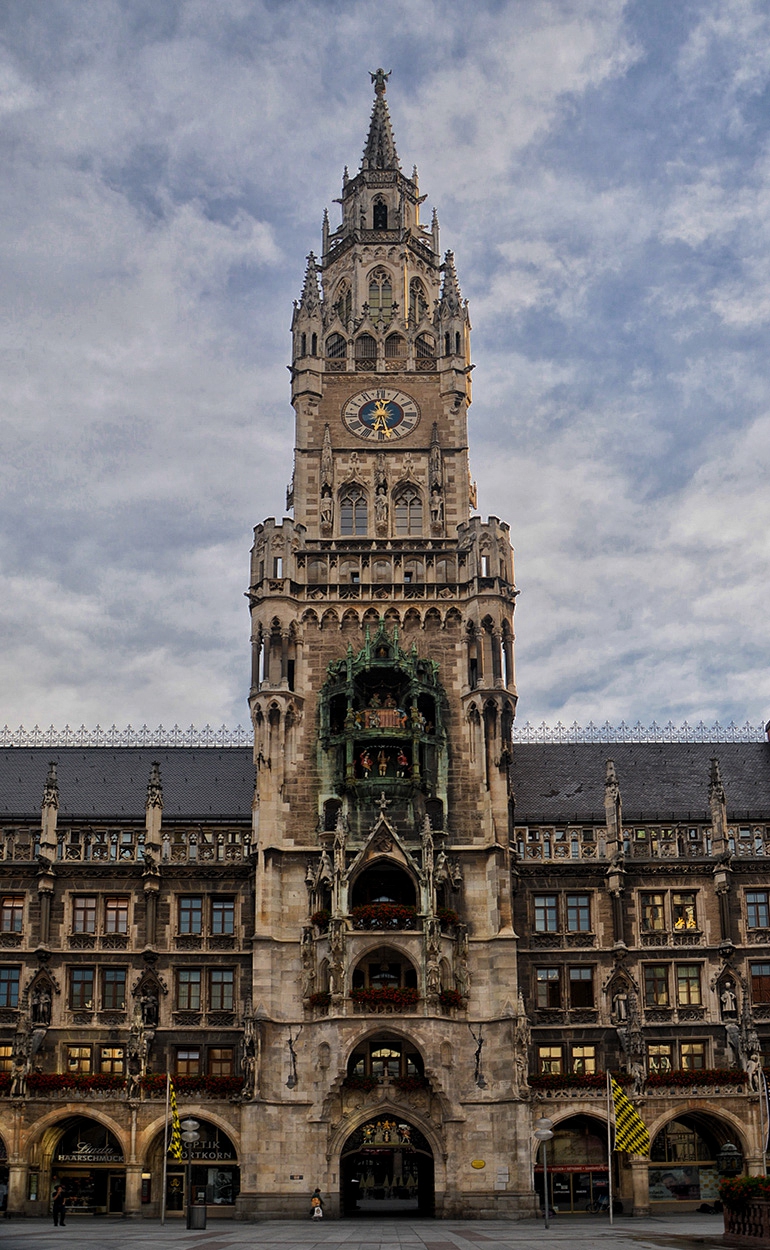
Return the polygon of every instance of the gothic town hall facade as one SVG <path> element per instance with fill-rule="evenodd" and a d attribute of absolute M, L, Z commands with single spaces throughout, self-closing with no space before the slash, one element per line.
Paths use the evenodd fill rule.
<path fill-rule="evenodd" d="M 716 1197 L 718 1151 L 732 1142 L 747 1172 L 762 1171 L 761 1067 L 770 1060 L 770 747 L 766 741 L 520 741 L 514 729 L 514 570 L 508 523 L 478 516 L 468 457 L 472 329 L 451 252 L 440 253 L 438 219 L 423 225 L 417 172 L 402 172 L 386 103 L 386 74 L 376 72 L 372 116 L 359 172 L 343 178 L 340 225 L 324 220 L 321 258 L 310 257 L 292 323 L 291 397 L 297 419 L 289 517 L 256 525 L 250 577 L 253 745 L 10 744 L 1 751 L 2 844 L 0 862 L 0 1193 L 10 1215 L 47 1214 L 54 1185 L 65 1185 L 72 1219 L 95 1214 L 157 1217 L 163 1195 L 165 1072 L 172 1073 L 181 1112 L 201 1123 L 188 1163 L 169 1159 L 164 1192 L 169 1218 L 180 1217 L 188 1194 L 221 1218 L 306 1217 L 311 1189 L 321 1187 L 328 1216 L 412 1214 L 490 1218 L 535 1214 L 542 1200 L 543 1171 L 532 1134 L 538 1118 L 553 1120 L 549 1198 L 560 1212 L 586 1212 L 608 1193 L 604 1071 L 619 1075 L 652 1136 L 650 1156 L 614 1155 L 612 1183 L 625 1211 L 689 1210 Z"/>

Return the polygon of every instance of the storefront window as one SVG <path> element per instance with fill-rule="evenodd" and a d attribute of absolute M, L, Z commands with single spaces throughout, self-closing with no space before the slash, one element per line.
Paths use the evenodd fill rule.
<path fill-rule="evenodd" d="M 714 1201 L 718 1196 L 719 1178 L 715 1161 L 718 1145 L 715 1139 L 696 1129 L 693 1125 L 683 1119 L 671 1122 L 653 1141 L 650 1153 L 649 1191 L 651 1200 L 656 1202 L 687 1201 Z"/>

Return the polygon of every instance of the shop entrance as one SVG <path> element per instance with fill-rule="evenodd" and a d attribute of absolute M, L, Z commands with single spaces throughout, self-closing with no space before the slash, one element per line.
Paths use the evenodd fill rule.
<path fill-rule="evenodd" d="M 606 1127 L 599 1121 L 587 1116 L 576 1116 L 564 1122 L 555 1130 L 553 1140 L 548 1143 L 548 1187 L 551 1208 L 559 1213 L 585 1213 L 600 1212 L 607 1209 L 609 1198 L 609 1178 Z M 535 1187 L 541 1208 L 544 1204 L 544 1174 L 541 1146 L 535 1169 Z"/>
<path fill-rule="evenodd" d="M 62 1183 L 67 1197 L 67 1214 L 72 1217 L 83 1215 L 122 1215 L 125 1201 L 125 1173 L 122 1148 L 114 1135 L 102 1125 L 92 1120 L 79 1117 L 67 1120 L 53 1151 L 51 1170 L 51 1193 Z"/>
<path fill-rule="evenodd" d="M 200 1119 L 199 1141 L 190 1146 L 183 1144 L 184 1159 L 180 1162 L 168 1157 L 166 1183 L 166 1210 L 169 1215 L 182 1215 L 187 1205 L 188 1162 L 187 1151 L 191 1150 L 189 1175 L 193 1202 L 215 1208 L 217 1216 L 234 1218 L 236 1201 L 240 1188 L 240 1173 L 235 1146 L 228 1136 L 216 1126 Z M 152 1171 L 159 1174 L 156 1194 L 161 1194 L 164 1137 L 162 1133 L 154 1146 Z M 150 1194 L 146 1206 L 153 1206 Z M 148 1215 L 155 1212 L 150 1208 Z"/>
<path fill-rule="evenodd" d="M 740 1147 L 741 1143 L 726 1126 L 702 1113 L 682 1115 L 668 1124 L 656 1135 L 650 1151 L 649 1186 L 650 1202 L 657 1204 L 665 1203 L 679 1206 L 684 1203 L 714 1202 L 718 1199 L 719 1177 L 716 1160 L 719 1149 L 728 1140 Z"/>
<path fill-rule="evenodd" d="M 342 1213 L 351 1216 L 432 1216 L 435 1208 L 433 1154 L 425 1137 L 408 1122 L 385 1115 L 371 1120 L 358 1128 L 345 1143 L 340 1160 Z"/>

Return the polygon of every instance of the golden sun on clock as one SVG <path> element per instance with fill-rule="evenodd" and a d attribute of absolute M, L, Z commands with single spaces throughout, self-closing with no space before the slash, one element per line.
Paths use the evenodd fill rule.
<path fill-rule="evenodd" d="M 420 412 L 417 404 L 409 395 L 396 389 L 384 387 L 372 387 L 351 397 L 343 407 L 342 418 L 347 429 L 360 438 L 374 442 L 391 442 L 404 437 L 415 429 L 420 419 Z"/>

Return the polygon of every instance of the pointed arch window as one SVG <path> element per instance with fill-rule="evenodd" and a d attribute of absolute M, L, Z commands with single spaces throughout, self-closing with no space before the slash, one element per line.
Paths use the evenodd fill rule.
<path fill-rule="evenodd" d="M 351 319 L 352 313 L 352 293 L 347 283 L 343 281 L 339 285 L 335 294 L 335 300 L 333 305 L 333 309 L 343 324 L 347 327 Z"/>
<path fill-rule="evenodd" d="M 342 536 L 361 536 L 367 534 L 367 504 L 366 497 L 361 488 L 353 486 L 346 489 L 340 498 L 340 531 Z"/>
<path fill-rule="evenodd" d="M 435 356 L 435 345 L 432 338 L 424 334 L 420 334 L 416 340 L 416 353 L 418 358 L 426 358 Z"/>
<path fill-rule="evenodd" d="M 326 341 L 326 356 L 330 358 L 344 358 L 346 354 L 346 341 L 342 335 L 335 333 L 330 336 Z"/>
<path fill-rule="evenodd" d="M 356 341 L 355 354 L 357 360 L 375 360 L 377 355 L 377 347 L 376 340 L 370 335 L 365 334 L 360 336 Z"/>
<path fill-rule="evenodd" d="M 378 198 L 373 207 L 373 230 L 387 230 L 388 226 L 388 210 L 387 205 L 382 198 Z"/>
<path fill-rule="evenodd" d="M 370 277 L 368 298 L 369 312 L 371 319 L 375 322 L 380 321 L 387 325 L 392 318 L 393 308 L 393 300 L 391 279 L 389 274 L 382 268 L 374 271 Z"/>
<path fill-rule="evenodd" d="M 409 319 L 411 324 L 416 325 L 420 320 L 428 314 L 428 304 L 423 284 L 419 279 L 415 278 L 411 280 L 409 290 Z"/>
<path fill-rule="evenodd" d="M 422 533 L 423 523 L 423 508 L 422 497 L 416 489 L 409 487 L 399 493 L 395 501 L 395 519 L 396 533 L 400 535 L 418 535 Z"/>
<path fill-rule="evenodd" d="M 404 337 L 395 333 L 388 336 L 385 341 L 385 358 L 397 358 L 406 356 L 406 343 Z"/>

